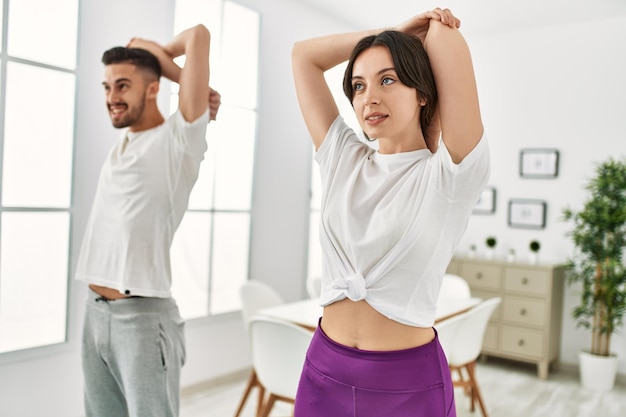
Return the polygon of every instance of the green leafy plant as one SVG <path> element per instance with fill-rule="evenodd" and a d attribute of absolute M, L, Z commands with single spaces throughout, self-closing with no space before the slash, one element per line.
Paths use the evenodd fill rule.
<path fill-rule="evenodd" d="M 535 253 L 539 251 L 541 246 L 540 247 L 540 243 L 536 240 L 532 240 L 529 244 L 529 247 L 530 251 L 535 252 Z"/>
<path fill-rule="evenodd" d="M 564 220 L 573 223 L 573 229 L 566 234 L 571 237 L 575 248 L 574 255 L 567 261 L 568 279 L 569 284 L 582 283 L 581 303 L 573 309 L 573 316 L 577 321 L 577 325 L 592 329 L 592 344 L 590 353 L 603 356 L 609 356 L 611 335 L 622 325 L 626 310 L 626 270 L 622 259 L 626 248 L 626 161 L 618 161 L 611 158 L 597 166 L 595 176 L 585 185 L 590 195 L 584 204 L 583 209 L 577 212 L 569 208 L 563 210 Z"/>
<path fill-rule="evenodd" d="M 494 248 L 496 245 L 497 241 L 495 237 L 491 236 L 487 238 L 485 242 L 488 247 L 490 248 Z"/>

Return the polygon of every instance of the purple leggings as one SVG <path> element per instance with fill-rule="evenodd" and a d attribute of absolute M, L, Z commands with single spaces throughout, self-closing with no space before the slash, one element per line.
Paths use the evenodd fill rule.
<path fill-rule="evenodd" d="M 330 339 L 318 326 L 308 350 L 296 397 L 294 417 L 456 417 L 454 398 L 454 392 L 446 358 L 437 337 L 430 343 L 414 348 L 396 351 L 368 351 L 351 348 L 340 344 Z"/>

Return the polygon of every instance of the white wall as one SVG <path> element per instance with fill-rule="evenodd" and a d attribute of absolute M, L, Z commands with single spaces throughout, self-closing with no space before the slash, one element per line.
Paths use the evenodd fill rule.
<path fill-rule="evenodd" d="M 567 205 L 579 210 L 587 196 L 583 186 L 594 173 L 595 165 L 609 157 L 626 158 L 624 135 L 626 128 L 626 83 L 623 78 L 626 71 L 626 15 L 579 23 L 469 39 L 477 74 L 483 115 L 491 147 L 493 168 L 490 182 L 497 190 L 496 215 L 473 215 L 458 252 L 462 256 L 473 243 L 484 253 L 484 240 L 489 234 L 498 237 L 498 255 L 503 259 L 509 248 L 515 249 L 518 259 L 527 260 L 529 240 L 538 239 L 542 244 L 540 259 L 546 262 L 563 262 L 572 252 L 572 246 L 565 234 L 572 227 L 562 221 L 562 211 Z M 559 176 L 555 179 L 523 179 L 519 177 L 518 159 L 521 148 L 557 148 L 560 153 Z M 576 364 L 579 349 L 590 347 L 591 337 L 588 331 L 577 328 L 570 315 L 579 298 L 576 289 L 566 286 L 561 351 L 561 362 Z M 546 200 L 548 209 L 546 229 L 541 230 L 514 229 L 507 226 L 507 205 L 510 198 L 528 198 Z M 612 348 L 619 356 L 619 372 L 626 375 L 626 339 L 623 330 L 613 337 Z"/>
<path fill-rule="evenodd" d="M 475 242 L 480 246 L 488 234 L 498 236 L 502 257 L 505 249 L 513 246 L 522 257 L 530 238 L 541 240 L 543 261 L 561 262 L 570 250 L 564 234 L 567 228 L 558 221 L 560 208 L 569 203 L 576 205 L 584 199 L 583 183 L 592 173 L 593 163 L 611 155 L 624 155 L 623 141 L 626 87 L 622 76 L 626 71 L 623 52 L 626 46 L 626 15 L 612 19 L 505 34 L 468 38 L 475 61 L 484 118 L 491 144 L 493 167 L 491 184 L 498 189 L 498 208 L 494 216 L 473 216 L 459 252 Z M 290 65 L 291 46 L 296 40 L 352 28 L 288 0 L 238 1 L 261 12 L 261 37 L 258 141 L 256 152 L 250 269 L 251 278 L 264 280 L 275 286 L 287 300 L 303 296 L 308 234 L 308 207 L 311 155 L 311 145 L 296 104 Z M 110 46 L 124 43 L 135 34 L 165 42 L 171 37 L 174 0 L 112 0 L 105 2 L 83 1 L 80 45 L 76 168 L 72 262 L 73 269 L 102 159 L 116 137 L 105 110 L 101 86 L 101 53 Z M 85 285 L 71 282 L 69 343 L 55 348 L 0 355 L 0 415 L 15 417 L 73 417 L 82 415 L 82 377 L 80 367 L 80 342 Z M 187 325 L 188 361 L 183 374 L 184 387 L 247 367 L 250 362 L 240 316 L 233 314 L 211 319 L 191 322 Z M 518 151 L 524 147 L 555 147 L 561 151 L 560 176 L 553 180 L 521 180 L 517 173 Z M 519 197 L 544 199 L 549 203 L 547 229 L 535 233 L 506 227 L 506 200 Z M 568 289 L 564 313 L 562 360 L 575 364 L 577 351 L 588 344 L 586 333 L 579 334 L 568 315 L 577 297 Z M 626 373 L 626 339 L 616 337 L 612 346 L 620 353 L 620 373 Z"/>

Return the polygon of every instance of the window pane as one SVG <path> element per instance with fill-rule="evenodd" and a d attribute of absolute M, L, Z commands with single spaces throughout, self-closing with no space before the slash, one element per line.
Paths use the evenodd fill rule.
<path fill-rule="evenodd" d="M 70 69 L 74 69 L 76 64 L 77 27 L 78 15 L 78 0 L 19 0 L 10 2 L 9 12 L 8 41 L 8 54 L 17 57 Z M 41 37 L 45 35 L 45 42 Z"/>
<path fill-rule="evenodd" d="M 180 286 L 181 278 L 174 276 L 174 286 L 178 285 L 177 300 L 193 300 L 188 303 L 196 307 L 185 312 L 186 318 L 225 313 L 241 309 L 239 289 L 248 276 L 249 233 L 254 149 L 256 132 L 257 74 L 258 70 L 259 14 L 252 10 L 231 2 L 222 0 L 176 0 L 175 33 L 198 23 L 206 25 L 211 32 L 211 71 L 210 84 L 222 95 L 222 104 L 217 121 L 209 124 L 207 131 L 208 148 L 195 185 L 189 200 L 190 215 L 205 219 L 190 227 L 188 232 L 177 232 L 177 239 L 182 240 L 182 233 L 188 233 L 189 247 L 193 247 L 195 259 L 183 262 L 203 265 L 196 270 L 206 267 L 205 279 L 200 281 L 202 285 Z M 177 86 L 172 84 L 171 108 L 175 109 L 177 105 Z M 209 307 L 208 314 L 201 309 Z M 184 61 L 179 59 L 177 63 L 181 65 Z M 186 274 L 194 275 L 195 271 Z"/>
<path fill-rule="evenodd" d="M 180 310 L 182 316 L 186 319 L 208 316 L 209 268 L 208 255 L 210 251 L 210 229 L 211 213 L 187 212 L 184 217 L 175 235 L 171 250 L 172 280 L 172 291 Z"/>
<path fill-rule="evenodd" d="M 196 210 L 210 210 L 213 206 L 214 180 L 215 173 L 216 145 L 219 140 L 219 127 L 222 123 L 220 112 L 220 123 L 212 122 L 208 124 L 206 137 L 207 139 L 207 151 L 205 152 L 204 159 L 201 164 L 198 178 L 189 198 L 189 209 Z"/>
<path fill-rule="evenodd" d="M 251 203 L 252 178 L 254 154 L 254 147 L 256 128 L 256 112 L 228 106 L 224 106 L 224 112 L 220 116 L 220 123 L 215 124 L 216 130 L 215 137 L 209 140 L 215 142 L 216 173 L 215 178 L 215 198 L 214 205 L 215 209 L 236 210 L 249 210 Z"/>
<path fill-rule="evenodd" d="M 237 310 L 241 308 L 239 289 L 247 279 L 248 273 L 248 259 L 250 215 L 246 213 L 215 213 L 212 278 L 211 285 L 211 314 L 217 314 Z"/>
<path fill-rule="evenodd" d="M 9 62 L 7 71 L 6 104 L 3 167 L 2 202 L 3 206 L 26 207 L 68 207 L 70 203 L 72 160 L 75 76 L 72 74 L 49 70 L 13 62 Z"/>
<path fill-rule="evenodd" d="M 227 0 L 224 6 L 224 29 L 222 54 L 220 58 L 222 71 L 218 72 L 219 83 L 224 103 L 225 102 L 251 109 L 256 107 L 257 101 L 258 48 L 259 44 L 259 14 L 252 10 Z"/>
<path fill-rule="evenodd" d="M 0 243 L 0 352 L 22 349 L 66 341 L 66 315 L 68 271 L 69 213 L 13 212 L 4 212 L 1 217 L 2 227 Z"/>
<path fill-rule="evenodd" d="M 176 0 L 174 33 L 177 34 L 188 28 L 201 23 L 205 25 L 211 33 L 211 47 L 210 56 L 211 78 L 210 85 L 219 85 L 213 82 L 214 71 L 218 66 L 220 62 L 220 57 L 222 13 L 222 0 Z"/>

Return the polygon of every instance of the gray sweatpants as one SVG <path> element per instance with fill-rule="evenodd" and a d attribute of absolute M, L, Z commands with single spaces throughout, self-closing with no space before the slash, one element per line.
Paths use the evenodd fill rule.
<path fill-rule="evenodd" d="M 103 300 L 95 293 L 89 290 L 83 334 L 82 359 L 85 384 L 85 405 L 87 417 L 176 417 L 179 413 L 180 371 L 185 361 L 184 326 L 174 299 L 148 298 L 130 298 L 112 301 Z"/>

